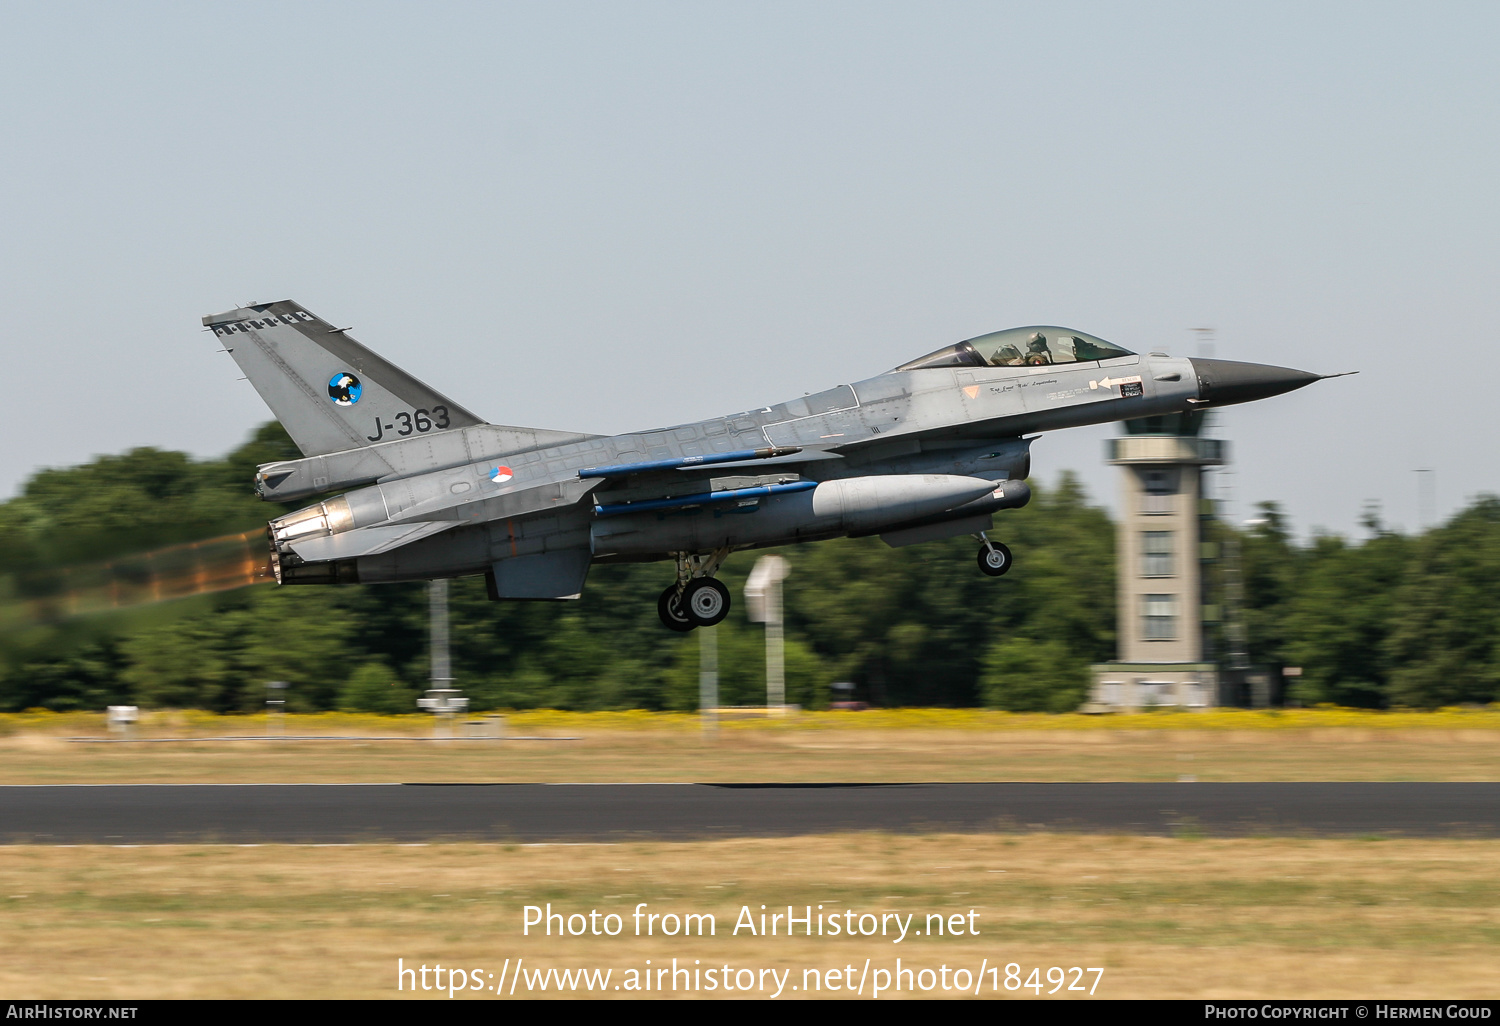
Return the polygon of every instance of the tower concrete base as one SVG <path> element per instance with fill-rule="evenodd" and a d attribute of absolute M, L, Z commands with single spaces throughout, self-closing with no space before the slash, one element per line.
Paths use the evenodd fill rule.
<path fill-rule="evenodd" d="M 1093 686 L 1089 702 L 1083 709 L 1088 712 L 1110 712 L 1156 708 L 1174 708 L 1186 710 L 1208 709 L 1218 706 L 1219 672 L 1214 663 L 1138 663 L 1112 662 L 1092 665 Z"/>

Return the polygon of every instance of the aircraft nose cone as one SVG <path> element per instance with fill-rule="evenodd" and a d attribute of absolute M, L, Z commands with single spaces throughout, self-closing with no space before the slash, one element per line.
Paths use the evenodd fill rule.
<path fill-rule="evenodd" d="M 1320 379 L 1318 374 L 1278 366 L 1210 359 L 1190 358 L 1198 380 L 1200 399 L 1218 406 L 1253 401 L 1295 390 Z"/>

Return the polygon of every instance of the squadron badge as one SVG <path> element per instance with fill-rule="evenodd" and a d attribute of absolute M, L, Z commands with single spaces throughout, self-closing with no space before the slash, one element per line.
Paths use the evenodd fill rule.
<path fill-rule="evenodd" d="M 328 393 L 331 400 L 337 405 L 348 407 L 358 402 L 362 391 L 361 383 L 355 375 L 347 372 L 338 372 L 331 377 L 328 384 Z"/>

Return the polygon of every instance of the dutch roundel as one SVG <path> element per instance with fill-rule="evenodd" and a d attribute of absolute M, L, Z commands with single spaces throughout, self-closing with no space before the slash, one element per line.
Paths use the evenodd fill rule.
<path fill-rule="evenodd" d="M 513 476 L 512 469 L 507 466 L 501 465 L 492 469 L 489 476 L 491 481 L 497 484 L 502 484 L 509 481 Z"/>

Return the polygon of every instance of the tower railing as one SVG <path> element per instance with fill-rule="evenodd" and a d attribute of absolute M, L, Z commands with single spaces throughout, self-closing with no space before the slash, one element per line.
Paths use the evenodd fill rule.
<path fill-rule="evenodd" d="M 1188 463 L 1206 466 L 1228 463 L 1228 443 L 1222 439 L 1172 435 L 1126 435 L 1107 439 L 1106 460 L 1112 464 L 1149 463 Z"/>

